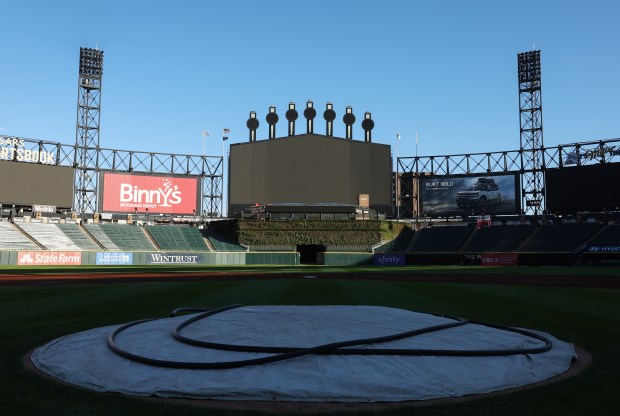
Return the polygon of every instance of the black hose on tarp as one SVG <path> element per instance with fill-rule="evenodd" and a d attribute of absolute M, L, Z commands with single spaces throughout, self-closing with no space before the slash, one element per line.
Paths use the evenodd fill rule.
<path fill-rule="evenodd" d="M 272 363 L 308 355 L 388 355 L 421 356 L 478 357 L 484 357 L 537 354 L 549 351 L 552 347 L 551 341 L 542 335 L 526 330 L 443 316 L 454 321 L 445 324 L 437 325 L 380 337 L 350 340 L 309 347 L 283 347 L 227 344 L 197 340 L 180 335 L 183 329 L 196 322 L 222 312 L 243 306 L 236 304 L 216 309 L 188 308 L 176 308 L 171 315 L 176 316 L 182 312 L 201 312 L 179 324 L 172 330 L 172 337 L 183 343 L 204 348 L 230 351 L 260 353 L 268 353 L 273 355 L 258 358 L 234 361 L 202 362 L 191 362 L 155 359 L 131 353 L 116 345 L 116 337 L 128 328 L 165 318 L 156 318 L 134 321 L 123 325 L 114 330 L 108 337 L 108 345 L 113 352 L 128 359 L 147 365 L 170 368 L 197 369 L 228 369 Z M 350 348 L 355 346 L 382 343 L 461 326 L 468 324 L 475 324 L 527 336 L 543 342 L 542 346 L 527 348 L 488 350 L 424 349 L 404 349 L 400 348 L 374 349 Z"/>

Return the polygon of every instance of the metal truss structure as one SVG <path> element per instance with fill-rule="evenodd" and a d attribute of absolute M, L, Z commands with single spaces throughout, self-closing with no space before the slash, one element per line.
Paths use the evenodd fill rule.
<path fill-rule="evenodd" d="M 520 128 L 520 148 L 522 152 L 522 163 L 526 168 L 521 178 L 522 186 L 522 206 L 525 214 L 538 214 L 545 206 L 545 186 L 543 170 L 544 164 L 544 156 L 542 151 L 544 147 L 543 136 L 542 113 L 541 78 L 541 71 L 540 50 L 518 53 L 518 73 Z"/>
<path fill-rule="evenodd" d="M 620 163 L 620 138 L 574 143 L 545 148 L 544 146 L 534 149 L 525 149 L 497 152 L 435 156 L 401 157 L 397 158 L 398 169 L 401 174 L 399 178 L 400 182 L 415 180 L 423 175 L 448 176 L 458 176 L 495 174 L 520 174 L 522 178 L 527 178 L 529 174 L 540 174 L 543 182 L 545 172 L 550 169 L 564 168 L 568 166 L 591 165 L 599 163 Z M 400 214 L 403 218 L 417 215 L 416 205 L 418 198 L 417 193 L 406 198 L 413 199 L 414 205 L 405 206 L 406 201 L 402 194 L 398 196 L 402 202 Z M 533 152 L 539 155 L 540 167 L 531 163 L 531 156 Z M 417 189 L 412 183 L 400 183 L 401 189 Z"/>
<path fill-rule="evenodd" d="M 99 148 L 94 158 L 97 162 L 95 168 L 98 172 L 103 171 L 165 175 L 193 176 L 202 178 L 202 209 L 204 215 L 221 216 L 219 210 L 222 205 L 223 175 L 223 157 L 171 154 L 120 150 Z M 433 156 L 397 157 L 398 168 L 400 175 L 401 196 L 410 192 L 407 200 L 402 200 L 400 215 L 404 217 L 415 215 L 410 206 L 418 201 L 418 191 L 414 181 L 423 175 L 446 176 L 457 176 L 511 174 L 521 174 L 531 172 L 531 168 L 524 164 L 523 149 L 509 151 Z M 620 163 L 620 138 L 582 142 L 537 149 L 541 153 L 543 175 L 547 170 L 608 163 Z M 23 150 L 27 150 L 54 155 L 52 165 L 74 167 L 74 161 L 79 151 L 78 147 L 55 142 L 2 136 L 5 142 L 23 142 Z"/>
<path fill-rule="evenodd" d="M 71 167 L 75 169 L 76 182 L 80 180 L 78 176 L 85 173 L 108 171 L 118 173 L 136 173 L 162 175 L 192 176 L 201 178 L 202 190 L 202 198 L 201 202 L 202 214 L 209 217 L 218 217 L 222 215 L 221 209 L 223 195 L 223 156 L 207 156 L 172 154 L 122 150 L 101 148 L 88 149 L 88 160 L 94 162 L 86 170 L 75 164 L 78 159 L 84 156 L 84 148 L 76 143 L 74 146 L 53 142 L 11 137 L 11 139 L 18 139 L 23 145 L 24 150 L 43 152 L 54 155 L 53 164 L 59 166 Z M 98 182 L 94 181 L 86 196 L 96 198 L 98 194 Z M 73 207 L 77 207 L 82 200 L 83 194 L 74 193 Z M 76 211 L 81 214 L 84 212 Z"/>
<path fill-rule="evenodd" d="M 96 49 L 80 48 L 76 134 L 76 151 L 73 165 L 76 169 L 74 180 L 74 187 L 73 210 L 80 214 L 97 212 L 97 185 L 98 179 L 97 158 L 99 146 L 101 87 L 103 67 L 103 51 Z"/>

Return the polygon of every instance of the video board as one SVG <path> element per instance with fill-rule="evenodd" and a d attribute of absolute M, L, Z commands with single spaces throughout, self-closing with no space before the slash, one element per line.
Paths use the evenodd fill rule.
<path fill-rule="evenodd" d="M 255 204 L 294 203 L 310 204 L 329 203 L 348 205 L 358 205 L 359 194 L 369 194 L 370 207 L 380 213 L 392 214 L 392 201 L 391 197 L 392 177 L 390 145 L 385 145 L 312 134 L 308 134 L 247 143 L 235 144 L 230 146 L 228 214 L 233 215 Z"/>
<path fill-rule="evenodd" d="M 620 208 L 620 188 L 615 181 L 620 177 L 620 163 L 607 163 L 594 165 L 567 167 L 559 169 L 551 169 L 546 171 L 545 179 L 546 187 L 546 208 L 550 213 L 563 212 L 583 212 L 587 211 L 595 212 Z"/>
<path fill-rule="evenodd" d="M 420 210 L 421 215 L 430 217 L 489 214 L 516 214 L 520 213 L 519 176 L 512 175 L 492 175 L 459 177 L 433 176 L 421 177 L 419 186 Z"/>
<path fill-rule="evenodd" d="M 142 213 L 147 212 L 152 213 L 189 215 L 199 212 L 200 208 L 200 181 L 195 177 L 187 177 L 148 175 L 102 172 L 100 179 L 100 193 L 102 204 L 102 212 L 132 213 L 137 212 Z"/>
<path fill-rule="evenodd" d="M 73 196 L 74 168 L 35 163 L 6 161 L 0 160 L 0 203 L 4 205 L 33 205 L 37 204 L 69 209 L 72 207 Z"/>

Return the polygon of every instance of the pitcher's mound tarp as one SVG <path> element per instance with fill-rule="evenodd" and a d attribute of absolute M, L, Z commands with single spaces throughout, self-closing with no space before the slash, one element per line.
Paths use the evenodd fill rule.
<path fill-rule="evenodd" d="M 379 306 L 238 306 L 205 313 L 150 320 L 133 325 L 103 327 L 61 337 L 35 350 L 31 359 L 38 369 L 63 381 L 100 392 L 116 392 L 132 395 L 227 400 L 351 402 L 403 401 L 432 399 L 485 393 L 517 387 L 548 379 L 566 371 L 576 355 L 573 345 L 538 331 L 496 327 L 453 318 Z M 398 333 L 404 338 L 360 344 L 345 341 L 389 337 Z M 211 366 L 224 366 L 249 359 L 249 366 L 221 369 L 199 369 Z M 255 365 L 255 359 L 281 355 L 284 360 Z M 238 349 L 252 346 L 256 352 L 223 350 L 219 348 Z M 178 337 L 207 347 L 180 342 Z M 140 363 L 135 359 L 145 359 L 149 364 Z M 328 345 L 308 351 L 304 349 Z"/>

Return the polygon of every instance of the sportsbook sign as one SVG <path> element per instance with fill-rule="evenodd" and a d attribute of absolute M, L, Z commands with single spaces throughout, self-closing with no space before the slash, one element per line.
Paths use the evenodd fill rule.
<path fill-rule="evenodd" d="M 10 160 L 14 161 L 47 164 L 56 164 L 54 153 L 40 150 L 27 149 L 25 140 L 16 137 L 0 136 L 0 160 Z"/>
<path fill-rule="evenodd" d="M 18 254 L 17 264 L 20 266 L 37 266 L 54 265 L 58 266 L 69 265 L 81 265 L 82 259 L 82 252 L 77 252 L 53 251 L 49 252 L 45 251 L 20 251 Z"/>
<path fill-rule="evenodd" d="M 103 211 L 112 212 L 122 212 L 131 213 L 137 211 L 143 213 L 148 209 L 149 213 L 188 214 L 193 214 L 197 207 L 197 188 L 198 182 L 196 178 L 184 178 L 165 176 L 117 174 L 111 173 L 104 173 L 103 182 Z"/>

